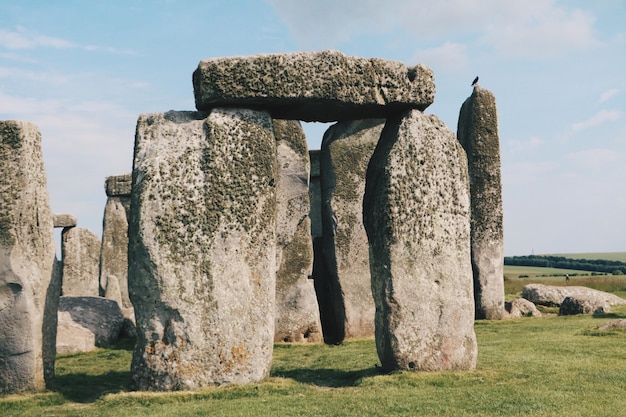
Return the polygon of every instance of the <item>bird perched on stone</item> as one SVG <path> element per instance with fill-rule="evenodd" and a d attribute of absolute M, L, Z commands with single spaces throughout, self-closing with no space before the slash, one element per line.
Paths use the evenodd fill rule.
<path fill-rule="evenodd" d="M 473 81 L 471 85 L 472 86 L 476 85 L 478 82 L 479 78 L 477 75 L 476 77 Z"/>

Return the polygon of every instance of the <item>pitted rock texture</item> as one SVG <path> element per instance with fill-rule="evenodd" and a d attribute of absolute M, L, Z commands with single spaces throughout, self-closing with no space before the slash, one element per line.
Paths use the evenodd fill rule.
<path fill-rule="evenodd" d="M 462 105 L 459 118 L 457 136 L 467 154 L 470 183 L 471 205 L 471 245 L 476 319 L 502 319 L 505 312 L 504 305 L 504 294 L 503 263 L 504 253 L 502 193 L 500 151 L 496 103 L 493 94 L 489 91 L 476 86 L 472 94 Z"/>
<path fill-rule="evenodd" d="M 537 317 L 541 317 L 542 313 L 536 308 L 535 304 L 523 298 L 519 298 L 514 300 L 505 302 L 505 312 L 506 310 L 505 318 Z"/>
<path fill-rule="evenodd" d="M 68 297 L 62 296 L 59 301 L 58 309 L 59 315 L 56 349 L 58 354 L 66 354 L 91 351 L 98 347 L 107 347 L 112 345 L 117 341 L 121 331 L 124 319 L 122 312 L 117 302 L 100 297 Z"/>
<path fill-rule="evenodd" d="M 115 177 L 108 177 L 106 181 L 107 195 L 109 195 L 104 211 L 102 241 L 101 245 L 99 279 L 101 296 L 108 292 L 109 277 L 116 277 L 121 299 L 121 308 L 132 308 L 128 292 L 128 219 L 130 208 L 130 184 L 125 191 L 117 187 L 118 192 L 128 191 L 128 194 L 117 194 L 109 193 L 109 185 L 121 183 L 112 181 L 113 178 L 123 178 L 127 176 L 119 176 Z"/>
<path fill-rule="evenodd" d="M 376 344 L 379 357 L 384 370 L 398 369 L 431 371 L 472 369 L 476 366 L 477 348 L 474 330 L 474 310 L 470 256 L 470 199 L 466 157 L 454 134 L 435 116 L 423 114 L 415 110 L 404 113 L 400 118 L 388 119 L 368 167 L 363 208 L 364 223 L 369 240 L 372 290 L 376 307 Z"/>
<path fill-rule="evenodd" d="M 246 383 L 260 380 L 268 375 L 271 363 L 274 335 L 276 255 L 276 147 L 272 121 L 267 113 L 237 109 L 214 109 L 210 114 L 194 112 L 172 112 L 141 115 L 137 123 L 129 231 L 129 290 L 135 310 L 138 337 L 131 366 L 131 377 L 136 388 L 142 390 L 165 390 L 188 389 L 223 383 Z"/>
<path fill-rule="evenodd" d="M 108 197 L 117 196 L 121 196 L 130 197 L 131 193 L 131 184 L 132 178 L 130 173 L 121 175 L 114 176 L 110 176 L 105 179 L 105 192 Z"/>
<path fill-rule="evenodd" d="M 76 228 L 65 228 L 62 234 L 63 281 L 62 288 L 62 294 L 65 296 L 99 296 L 99 269 L 101 246 L 101 240 L 96 234 L 85 228 Z"/>
<path fill-rule="evenodd" d="M 382 118 L 409 108 L 424 110 L 434 101 L 435 87 L 432 70 L 423 65 L 408 67 L 401 62 L 374 58 L 370 59 L 346 56 L 337 51 L 323 51 L 280 54 L 257 55 L 208 59 L 201 61 L 193 75 L 193 80 L 196 108 L 201 111 L 220 106 L 267 109 L 274 118 L 325 122 L 343 120 L 371 118 Z"/>
<path fill-rule="evenodd" d="M 323 249 L 327 266 L 327 286 L 332 289 L 329 301 L 334 318 L 339 334 L 331 336 L 333 340 L 339 341 L 345 338 L 370 337 L 374 335 L 374 315 L 375 309 L 371 288 L 368 241 L 363 222 L 363 197 L 365 190 L 365 178 L 368 164 L 380 137 L 385 123 L 385 119 L 367 119 L 362 120 L 338 123 L 330 127 L 324 136 L 321 147 L 320 163 L 321 175 L 323 242 Z"/>
<path fill-rule="evenodd" d="M 31 123 L 18 121 L 0 121 L 0 238 L 0 394 L 44 390 L 47 377 L 52 377 L 54 367 L 53 341 L 56 336 L 56 327 L 52 326 L 56 317 L 50 310 L 50 305 L 56 302 L 53 276 L 55 257 L 52 214 L 50 210 L 46 176 L 41 149 L 41 136 L 37 127 Z"/>
<path fill-rule="evenodd" d="M 559 310 L 559 315 L 597 314 L 607 314 L 611 312 L 611 306 L 607 301 L 600 299 L 591 299 L 572 296 L 568 296 L 562 300 Z"/>
<path fill-rule="evenodd" d="M 56 228 L 77 227 L 77 219 L 74 215 L 68 214 L 53 214 L 53 227 Z"/>
<path fill-rule="evenodd" d="M 309 213 L 310 207 L 308 191 L 310 167 L 307 144 L 303 129 L 298 121 L 274 120 L 274 131 L 277 147 L 278 182 L 276 191 L 277 207 L 277 254 L 275 342 L 321 342 L 322 334 L 317 301 L 313 281 L 308 278 L 312 274 L 313 254 Z"/>
<path fill-rule="evenodd" d="M 540 284 L 528 284 L 522 288 L 522 297 L 538 305 L 551 306 L 560 306 L 563 301 L 566 297 L 589 300 L 599 305 L 605 303 L 611 306 L 616 305 L 626 304 L 626 300 L 613 294 L 581 286 L 552 286 Z"/>

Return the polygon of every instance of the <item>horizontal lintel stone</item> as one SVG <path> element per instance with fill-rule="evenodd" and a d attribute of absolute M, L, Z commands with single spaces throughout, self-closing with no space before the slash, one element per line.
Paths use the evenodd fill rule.
<path fill-rule="evenodd" d="M 434 100 L 435 90 L 433 71 L 424 65 L 408 67 L 400 61 L 371 58 L 349 57 L 337 51 L 321 51 L 278 54 L 267 54 L 202 60 L 193 74 L 193 80 L 196 108 L 202 112 L 217 107 L 236 107 L 266 110 L 275 118 L 325 122 L 371 118 L 382 118 L 409 109 L 425 110 Z"/>
<path fill-rule="evenodd" d="M 75 215 L 69 214 L 53 214 L 53 227 L 56 228 L 77 227 L 77 219 Z"/>
<path fill-rule="evenodd" d="M 115 196 L 131 196 L 131 174 L 130 173 L 126 174 L 106 177 L 105 184 L 105 192 L 108 197 Z"/>

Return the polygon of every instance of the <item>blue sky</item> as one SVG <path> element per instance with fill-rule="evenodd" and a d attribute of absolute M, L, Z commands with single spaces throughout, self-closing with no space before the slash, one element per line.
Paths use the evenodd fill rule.
<path fill-rule="evenodd" d="M 34 122 L 41 129 L 52 211 L 77 215 L 80 225 L 101 234 L 105 198 L 104 177 L 131 172 L 135 124 L 139 113 L 194 109 L 191 75 L 201 59 L 238 55 L 335 49 L 348 55 L 399 60 L 410 66 L 421 62 L 434 69 L 437 91 L 435 102 L 425 112 L 436 114 L 455 132 L 461 103 L 471 94 L 470 82 L 479 74 L 481 86 L 493 92 L 497 100 L 502 159 L 506 254 L 626 251 L 626 25 L 626 2 L 622 0 L 573 1 L 529 0 L 385 0 L 270 0 L 138 1 L 23 0 L 0 3 L 0 120 L 14 119 Z M 311 149 L 318 148 L 325 125 L 305 125 Z"/>

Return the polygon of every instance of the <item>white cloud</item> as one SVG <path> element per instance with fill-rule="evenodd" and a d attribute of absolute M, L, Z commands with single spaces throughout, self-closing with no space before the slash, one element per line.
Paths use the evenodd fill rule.
<path fill-rule="evenodd" d="M 526 140 L 510 140 L 505 142 L 505 144 L 510 150 L 515 152 L 535 150 L 536 149 L 543 145 L 544 141 L 537 137 L 531 137 Z"/>
<path fill-rule="evenodd" d="M 615 110 L 600 110 L 600 111 L 588 119 L 581 122 L 575 123 L 571 126 L 572 133 L 576 133 L 590 128 L 599 126 L 604 124 L 608 122 L 613 122 L 618 120 L 622 118 L 623 114 L 621 111 Z"/>
<path fill-rule="evenodd" d="M 4 29 L 0 29 L 0 46 L 9 49 L 30 49 L 39 47 L 68 48 L 73 46 L 72 43 L 63 39 L 46 36 L 41 35 L 27 31 L 25 28 L 20 27 L 13 31 Z"/>
<path fill-rule="evenodd" d="M 463 69 L 467 67 L 469 61 L 465 45 L 451 42 L 447 42 L 440 46 L 420 51 L 416 54 L 414 61 L 417 62 L 428 63 L 428 65 L 436 70 L 445 70 L 450 71 Z"/>
<path fill-rule="evenodd" d="M 445 34 L 447 38 L 456 35 L 470 41 L 475 37 L 504 56 L 539 57 L 549 57 L 563 50 L 593 46 L 599 43 L 594 34 L 594 17 L 586 11 L 556 5 L 556 0 L 484 0 L 479 2 L 464 0 L 389 0 L 385 2 L 377 0 L 320 0 L 313 2 L 306 0 L 269 0 L 300 44 L 308 47 L 323 48 L 335 47 L 339 43 L 347 41 L 366 32 L 387 33 L 396 29 L 401 36 L 411 33 L 422 39 L 431 40 Z"/>
<path fill-rule="evenodd" d="M 605 102 L 617 95 L 620 91 L 621 90 L 615 89 L 611 89 L 604 92 L 599 99 L 598 102 L 601 103 Z"/>

